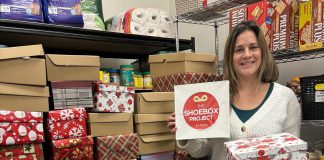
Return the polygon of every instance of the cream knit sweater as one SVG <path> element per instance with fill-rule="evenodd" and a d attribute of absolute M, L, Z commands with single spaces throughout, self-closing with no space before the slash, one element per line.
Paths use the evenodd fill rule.
<path fill-rule="evenodd" d="M 235 140 L 243 138 L 250 138 L 257 137 L 274 134 L 283 133 L 290 133 L 299 137 L 301 124 L 301 109 L 296 97 L 292 90 L 288 88 L 277 83 L 274 83 L 273 91 L 265 102 L 262 106 L 249 120 L 244 123 L 242 122 L 233 110 L 231 110 L 231 139 L 201 139 L 189 140 L 184 145 L 184 141 L 177 141 L 178 147 L 190 153 L 194 157 L 204 157 L 209 156 L 213 160 L 227 160 L 226 156 L 224 152 L 224 142 L 230 140 Z M 245 128 L 245 131 L 242 130 L 242 127 Z"/>

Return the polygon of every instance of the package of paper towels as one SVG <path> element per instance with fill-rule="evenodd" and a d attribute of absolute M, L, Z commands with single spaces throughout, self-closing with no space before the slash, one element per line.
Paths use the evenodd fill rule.
<path fill-rule="evenodd" d="M 173 23 L 173 18 L 166 12 L 162 10 L 153 8 L 134 8 L 120 14 L 111 18 L 106 21 L 107 31 L 134 34 L 162 37 L 175 38 L 175 31 Z"/>
<path fill-rule="evenodd" d="M 105 30 L 105 26 L 103 20 L 101 1 L 102 0 L 81 0 L 82 15 L 83 17 L 84 24 L 83 28 L 88 29 L 96 30 L 100 30 L 104 31 Z"/>
<path fill-rule="evenodd" d="M 43 13 L 42 11 L 41 0 L 0 0 L 0 18 L 3 19 L 7 19 L 20 20 L 38 22 L 43 22 Z"/>

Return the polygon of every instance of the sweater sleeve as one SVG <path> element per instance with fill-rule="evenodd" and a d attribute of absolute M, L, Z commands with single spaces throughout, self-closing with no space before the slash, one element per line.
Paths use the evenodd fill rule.
<path fill-rule="evenodd" d="M 290 89 L 287 95 L 288 102 L 287 105 L 287 118 L 284 125 L 284 132 L 292 134 L 298 137 L 300 136 L 301 122 L 301 108 L 296 96 L 295 95 Z"/>

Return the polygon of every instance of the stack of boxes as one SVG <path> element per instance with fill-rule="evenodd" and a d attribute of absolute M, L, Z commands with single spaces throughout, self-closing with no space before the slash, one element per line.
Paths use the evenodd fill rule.
<path fill-rule="evenodd" d="M 99 79 L 99 72 L 100 60 L 98 56 L 65 55 L 46 54 L 47 76 L 49 82 L 50 80 L 52 94 L 51 105 L 51 109 L 55 110 L 48 112 L 47 123 L 47 137 L 49 138 L 51 149 L 47 158 L 56 160 L 67 159 L 79 159 L 92 160 L 94 159 L 93 152 L 93 146 L 94 142 L 92 136 L 88 135 L 86 122 L 87 114 L 85 108 L 93 108 L 92 83 Z"/>
<path fill-rule="evenodd" d="M 221 77 L 216 74 L 217 69 L 216 65 L 217 57 L 212 54 L 186 53 L 177 53 L 173 54 L 153 55 L 149 55 L 149 60 L 154 93 L 144 93 L 136 94 L 135 120 L 136 130 L 139 135 L 139 146 L 142 159 L 148 158 L 157 159 L 161 159 L 161 157 L 167 157 L 176 150 L 175 137 L 167 127 L 167 120 L 170 114 L 175 111 L 174 104 L 174 86 L 178 85 L 208 82 L 221 80 Z M 180 160 L 189 158 L 185 156 L 179 156 L 177 155 L 184 153 L 177 150 L 176 155 L 172 155 Z"/>
<path fill-rule="evenodd" d="M 21 157 L 26 157 L 30 159 L 44 159 L 43 151 L 41 143 L 44 141 L 43 122 L 43 113 L 49 110 L 48 104 L 49 90 L 46 84 L 46 72 L 44 56 L 44 52 L 41 45 L 33 45 L 28 46 L 5 48 L 0 48 L 0 110 L 0 155 L 1 159 L 17 159 Z"/>
<path fill-rule="evenodd" d="M 107 84 L 96 83 L 94 96 L 95 108 L 91 111 L 100 113 L 88 113 L 88 125 L 90 134 L 95 137 L 95 158 L 99 160 L 131 159 L 135 159 L 139 156 L 138 149 L 138 141 L 137 134 L 134 133 L 133 121 L 134 103 L 134 94 L 135 92 L 133 87 L 119 86 Z"/>

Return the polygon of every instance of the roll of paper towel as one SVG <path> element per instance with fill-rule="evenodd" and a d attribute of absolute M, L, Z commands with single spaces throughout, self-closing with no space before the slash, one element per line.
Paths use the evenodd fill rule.
<path fill-rule="evenodd" d="M 167 25 L 160 25 L 157 29 L 157 31 L 158 35 L 156 36 L 163 37 L 173 38 L 175 37 L 175 33 L 173 28 L 171 27 L 173 26 Z"/>
<path fill-rule="evenodd" d="M 157 25 L 147 25 L 145 28 L 145 35 L 152 36 L 158 36 L 159 32 L 159 26 Z"/>
<path fill-rule="evenodd" d="M 173 24 L 173 18 L 164 11 L 160 11 L 160 14 L 161 24 Z"/>
<path fill-rule="evenodd" d="M 160 14 L 160 10 L 152 8 L 150 8 L 146 10 L 147 16 L 147 23 L 151 25 L 154 24 L 152 25 L 156 25 L 160 24 L 161 19 Z"/>
<path fill-rule="evenodd" d="M 137 22 L 132 22 L 130 25 L 130 33 L 133 34 L 145 35 L 145 29 L 142 24 L 136 23 Z"/>
<path fill-rule="evenodd" d="M 147 23 L 147 18 L 148 14 L 146 12 L 143 8 L 137 8 L 133 10 L 131 14 L 131 21 L 141 24 L 143 24 Z"/>

